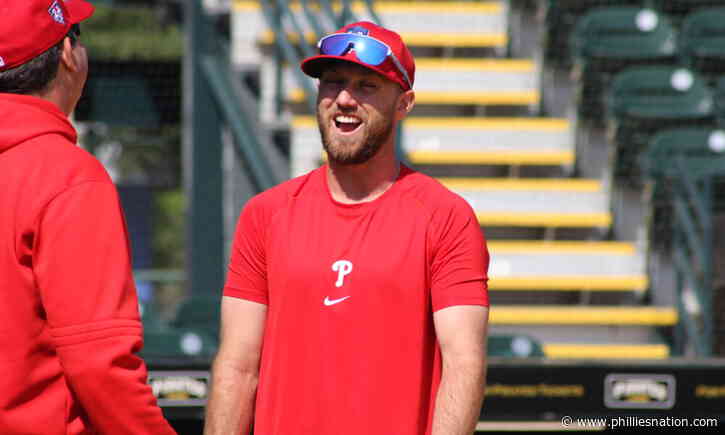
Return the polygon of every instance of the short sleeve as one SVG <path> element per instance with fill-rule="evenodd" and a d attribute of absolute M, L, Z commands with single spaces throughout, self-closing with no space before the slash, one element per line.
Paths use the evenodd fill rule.
<path fill-rule="evenodd" d="M 456 305 L 489 305 L 487 282 L 487 274 L 489 262 L 489 256 L 483 232 L 473 211 L 468 203 L 459 197 L 448 208 L 439 210 L 436 228 L 432 231 L 431 296 L 433 311 Z"/>
<path fill-rule="evenodd" d="M 268 305 L 268 293 L 266 269 L 264 210 L 257 196 L 250 200 L 244 208 L 238 221 L 232 246 L 226 284 L 223 291 L 223 295 L 243 299 Z"/>

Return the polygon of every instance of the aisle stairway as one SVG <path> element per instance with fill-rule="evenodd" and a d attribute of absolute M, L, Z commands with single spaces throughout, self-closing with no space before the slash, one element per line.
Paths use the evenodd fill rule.
<path fill-rule="evenodd" d="M 469 200 L 488 236 L 491 255 L 491 335 L 529 336 L 540 342 L 547 358 L 667 358 L 670 350 L 659 337 L 658 329 L 672 327 L 678 320 L 673 308 L 648 306 L 643 302 L 648 288 L 645 259 L 646 245 L 641 241 L 604 241 L 612 224 L 609 186 L 602 180 L 570 178 L 574 171 L 576 152 L 567 120 L 542 117 L 537 112 L 540 101 L 539 69 L 533 60 L 504 58 L 507 53 L 509 11 L 506 1 L 472 2 L 392 2 L 378 0 L 374 7 L 383 24 L 400 32 L 416 56 L 417 71 L 416 82 L 417 107 L 405 124 L 404 143 L 411 162 Z M 288 67 L 283 73 L 291 117 L 291 176 L 302 174 L 321 164 L 319 133 L 315 121 L 304 105 L 304 92 Z M 234 7 L 234 27 L 245 26 L 234 38 L 238 48 L 254 45 L 244 38 L 262 17 L 256 3 L 237 1 Z M 267 30 L 254 35 L 262 53 L 271 54 L 275 36 Z M 273 81 L 270 58 L 262 62 L 262 84 Z M 353 10 L 359 17 L 366 18 L 367 10 L 358 4 Z M 262 90 L 263 98 L 270 98 L 271 90 Z M 299 22 L 308 22 L 298 8 Z M 310 26 L 308 42 L 314 42 Z"/>

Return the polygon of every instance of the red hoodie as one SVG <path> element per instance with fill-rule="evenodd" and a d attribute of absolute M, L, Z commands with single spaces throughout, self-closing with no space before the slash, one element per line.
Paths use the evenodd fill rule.
<path fill-rule="evenodd" d="M 115 187 L 99 162 L 76 145 L 76 132 L 64 114 L 52 103 L 30 96 L 0 94 L 0 434 L 168 434 L 174 433 L 164 418 L 146 381 L 147 371 L 144 362 L 135 354 L 142 346 L 142 330 L 131 270 L 126 230 Z"/>

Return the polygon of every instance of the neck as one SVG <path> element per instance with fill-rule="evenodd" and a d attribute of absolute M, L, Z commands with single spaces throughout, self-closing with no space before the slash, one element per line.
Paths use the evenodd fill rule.
<path fill-rule="evenodd" d="M 327 182 L 329 190 L 334 200 L 341 203 L 350 204 L 362 203 L 372 201 L 380 196 L 392 186 L 399 175 L 400 163 L 393 154 L 384 153 L 382 148 L 379 153 L 367 162 L 357 165 L 343 165 L 330 161 L 327 170 Z"/>
<path fill-rule="evenodd" d="M 52 103 L 59 108 L 67 117 L 73 112 L 79 99 L 82 88 L 78 89 L 78 85 L 74 82 L 72 77 L 67 71 L 61 62 L 56 76 L 48 85 L 45 89 L 33 95 Z"/>
<path fill-rule="evenodd" d="M 74 111 L 75 104 L 66 94 L 57 90 L 56 87 L 53 87 L 48 90 L 34 95 L 35 96 L 50 102 L 57 106 L 62 112 L 68 116 Z"/>

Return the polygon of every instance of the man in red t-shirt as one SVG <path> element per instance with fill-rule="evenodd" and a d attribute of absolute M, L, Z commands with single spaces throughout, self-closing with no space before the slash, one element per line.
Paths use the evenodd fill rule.
<path fill-rule="evenodd" d="M 320 54 L 302 61 L 302 71 L 319 79 L 317 117 L 329 164 L 251 198 L 239 217 L 222 304 L 221 347 L 213 367 L 213 386 L 206 419 L 206 435 L 248 433 L 252 422 L 257 435 L 357 435 L 384 434 L 407 435 L 471 435 L 479 416 L 485 387 L 488 306 L 487 283 L 488 256 L 482 232 L 470 205 L 434 180 L 403 165 L 395 157 L 395 127 L 414 107 L 414 59 L 398 34 L 368 22 L 350 24 L 319 41 Z"/>
<path fill-rule="evenodd" d="M 77 133 L 68 118 L 79 100 L 88 75 L 88 57 L 80 35 L 80 24 L 94 13 L 93 5 L 83 0 L 2 0 L 0 7 L 0 221 L 0 435 L 93 435 L 170 435 L 175 433 L 164 417 L 147 382 L 147 368 L 137 353 L 142 347 L 142 331 L 132 273 L 126 229 L 116 189 L 102 165 L 94 157 L 76 145 Z"/>

